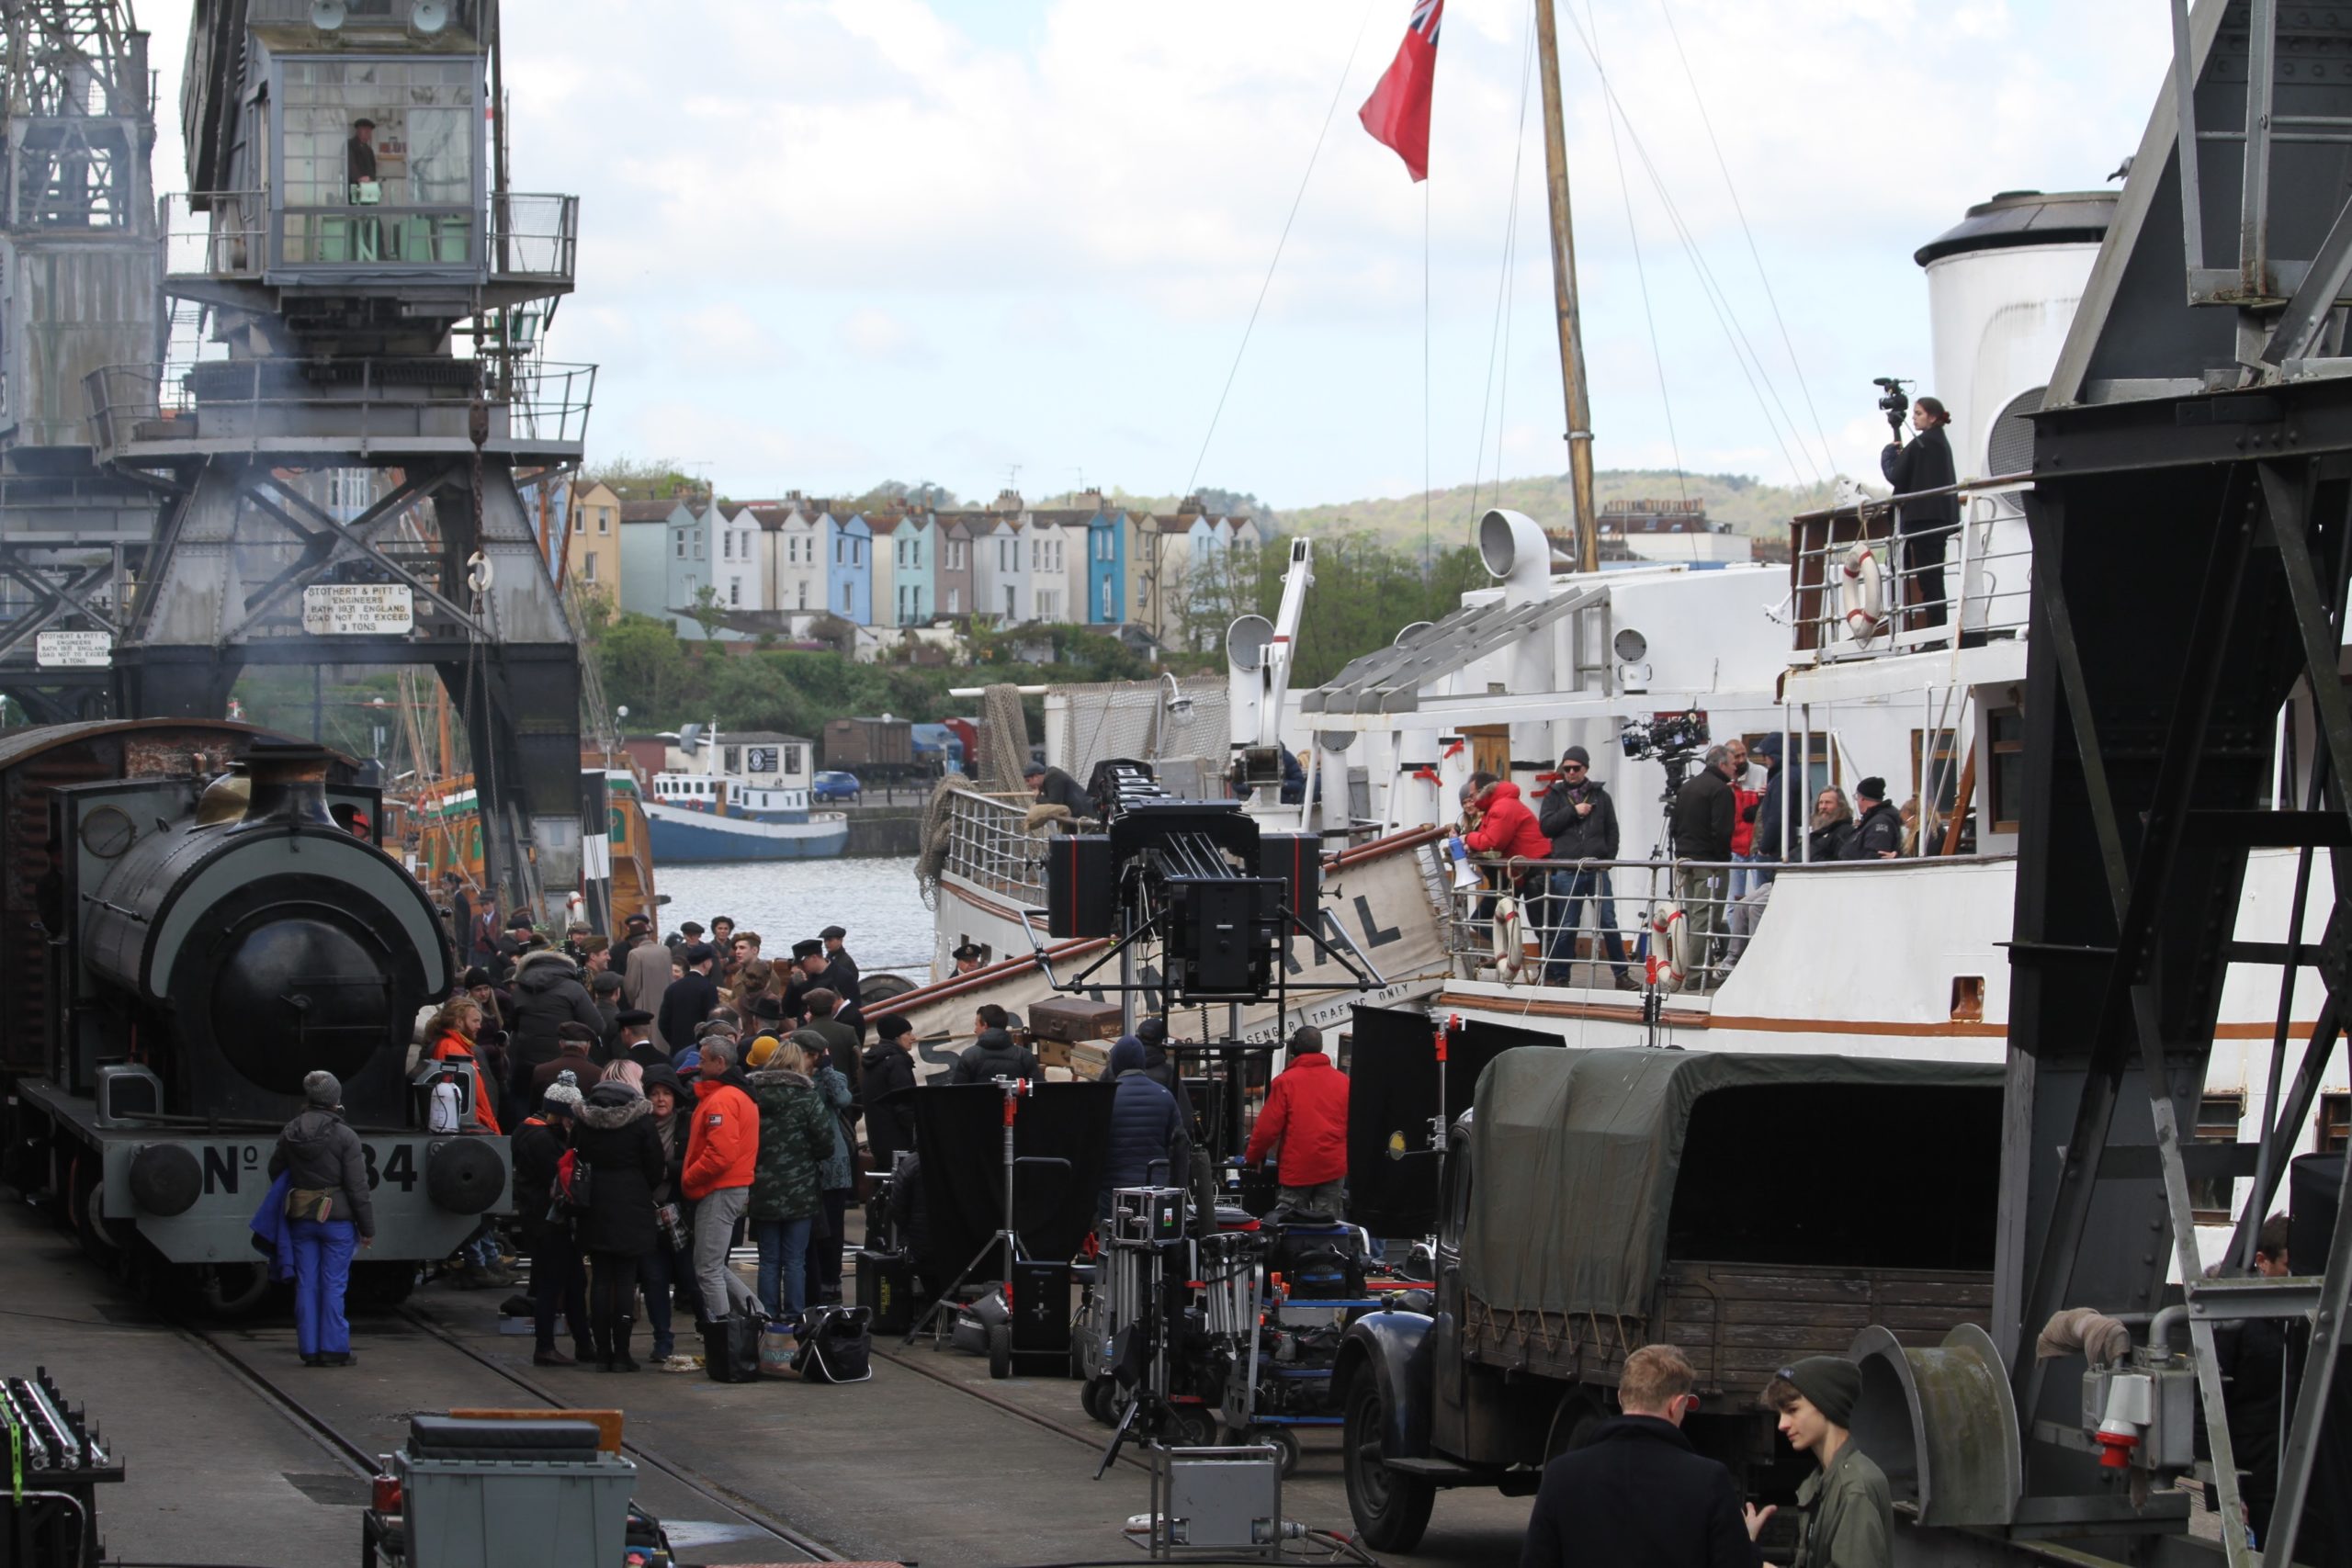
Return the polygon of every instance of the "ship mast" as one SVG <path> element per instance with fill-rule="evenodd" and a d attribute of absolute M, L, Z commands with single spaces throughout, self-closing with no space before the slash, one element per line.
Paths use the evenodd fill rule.
<path fill-rule="evenodd" d="M 1542 78 L 1548 204 L 1552 231 L 1552 257 L 1575 524 L 1577 570 L 1590 572 L 1599 569 L 1589 407 L 1579 316 L 1554 0 L 1534 0 L 1537 51 Z"/>

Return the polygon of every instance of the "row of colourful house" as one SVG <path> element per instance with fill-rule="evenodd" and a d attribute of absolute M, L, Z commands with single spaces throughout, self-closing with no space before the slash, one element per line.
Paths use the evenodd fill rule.
<path fill-rule="evenodd" d="M 1261 543 L 1257 524 L 1248 516 L 1213 515 L 1195 499 L 1163 515 L 1140 512 L 1088 491 L 1063 506 L 1034 507 L 1009 490 L 986 506 L 943 510 L 902 502 L 869 508 L 793 491 L 775 501 L 623 501 L 601 484 L 575 494 L 566 573 L 584 589 L 608 593 L 619 608 L 669 620 L 682 637 L 702 638 L 707 618 L 720 638 L 747 638 L 811 614 L 828 614 L 856 626 L 912 627 L 978 615 L 1002 626 L 1057 624 L 1139 627 L 1162 643 L 1196 638 L 1218 608 L 1204 585 L 1221 582 L 1229 550 Z"/>

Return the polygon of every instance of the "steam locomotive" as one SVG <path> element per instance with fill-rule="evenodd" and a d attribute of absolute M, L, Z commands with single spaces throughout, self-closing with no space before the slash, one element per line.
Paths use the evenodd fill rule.
<path fill-rule="evenodd" d="M 378 1239 L 354 1271 L 355 1294 L 396 1301 L 413 1280 L 418 1261 L 447 1257 L 510 1192 L 506 1140 L 426 1133 L 427 1086 L 411 1079 L 412 1034 L 419 1009 L 447 991 L 452 961 L 444 930 L 424 888 L 358 828 L 381 820 L 381 797 L 333 752 L 222 721 L 152 720 L 51 726 L 0 739 L 0 977 L 13 1001 L 0 1023 L 0 1069 L 8 1080 L 2 1174 L 14 1187 L 51 1202 L 91 1247 L 124 1273 L 222 1313 L 252 1304 L 267 1290 L 248 1223 L 272 1182 L 266 1168 L 278 1129 L 300 1107 L 303 1075 L 323 1067 L 343 1081 L 345 1113 L 366 1149 Z"/>

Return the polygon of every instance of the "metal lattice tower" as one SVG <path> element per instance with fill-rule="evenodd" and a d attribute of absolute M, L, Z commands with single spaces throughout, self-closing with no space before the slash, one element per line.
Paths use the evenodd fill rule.
<path fill-rule="evenodd" d="M 107 653 L 119 633 L 127 587 L 154 534 L 155 491 L 96 466 L 90 447 L 84 378 L 100 367 L 157 353 L 162 266 L 151 174 L 154 92 L 144 36 L 123 0 L 0 0 L 0 77 L 6 107 L 5 160 L 0 160 L 0 689 L 40 720 L 101 714 L 108 703 Z"/>
<path fill-rule="evenodd" d="M 94 444 L 102 463 L 168 497 L 114 663 L 118 703 L 131 716 L 220 716 L 247 667 L 431 666 L 466 721 L 488 874 L 505 899 L 530 902 L 580 884 L 583 824 L 604 818 L 585 795 L 580 741 L 581 664 L 573 628 L 518 482 L 518 471 L 551 483 L 582 457 L 594 367 L 547 366 L 536 354 L 539 333 L 572 283 L 576 201 L 506 190 L 504 149 L 488 134 L 502 61 L 495 0 L 196 0 L 182 107 L 193 189 L 164 203 L 162 294 L 174 303 L 173 343 L 120 356 L 85 378 Z"/>

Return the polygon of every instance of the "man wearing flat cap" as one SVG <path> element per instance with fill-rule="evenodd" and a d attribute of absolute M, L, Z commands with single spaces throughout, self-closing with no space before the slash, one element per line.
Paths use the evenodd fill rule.
<path fill-rule="evenodd" d="M 1821 1468 L 1799 1486 L 1796 1505 L 1803 1516 L 1793 1568 L 1892 1568 L 1893 1525 L 1889 1485 L 1882 1470 L 1852 1442 L 1849 1427 L 1862 1388 L 1859 1366 L 1844 1358 L 1811 1357 L 1781 1369 L 1764 1392 L 1764 1402 L 1780 1412 L 1779 1429 L 1797 1451 L 1810 1455 Z"/>

